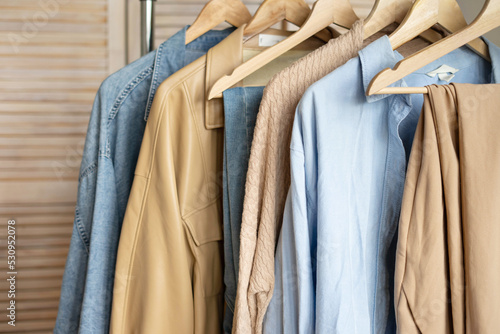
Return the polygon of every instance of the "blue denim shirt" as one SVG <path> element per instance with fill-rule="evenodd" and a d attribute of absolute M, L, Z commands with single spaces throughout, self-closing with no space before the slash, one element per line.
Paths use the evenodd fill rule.
<path fill-rule="evenodd" d="M 239 266 L 240 234 L 242 219 L 246 177 L 250 155 L 252 140 L 258 112 L 262 98 L 264 87 L 237 87 L 223 91 L 225 124 L 224 129 L 223 189 L 223 215 L 224 237 L 224 256 L 225 264 L 224 271 L 225 299 L 227 307 L 224 318 L 223 328 L 224 334 L 231 334 L 234 312 L 238 278 Z"/>
<path fill-rule="evenodd" d="M 172 74 L 202 56 L 211 48 L 230 34 L 233 29 L 221 31 L 211 31 L 186 46 L 185 41 L 186 27 L 159 46 L 159 48 L 122 69 L 105 80 L 98 91 L 90 118 L 80 172 L 77 203 L 75 211 L 74 227 L 62 285 L 58 315 L 54 333 L 108 333 L 117 250 L 121 227 L 132 183 L 139 152 L 149 111 L 158 86 Z"/>
<path fill-rule="evenodd" d="M 403 56 L 393 51 L 388 38 L 384 36 L 359 52 L 358 56 L 309 88 L 298 107 L 294 124 L 291 146 L 291 186 L 287 199 L 282 230 L 276 252 L 274 295 L 264 320 L 264 333 L 346 333 L 396 333 L 393 298 L 393 281 L 397 230 L 408 158 L 423 101 L 423 95 L 405 95 L 365 96 L 365 92 L 372 78 L 384 68 L 393 67 Z M 456 50 L 399 81 L 394 86 L 423 86 L 433 84 L 447 84 L 437 76 L 431 77 L 426 74 L 446 64 L 459 70 L 451 82 L 483 84 L 500 80 L 500 50 L 494 45 L 489 43 L 492 65 L 465 47 Z"/>

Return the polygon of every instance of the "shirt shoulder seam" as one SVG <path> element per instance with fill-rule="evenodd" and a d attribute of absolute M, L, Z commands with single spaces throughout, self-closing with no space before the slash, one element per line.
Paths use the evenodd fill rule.
<path fill-rule="evenodd" d="M 152 146 L 150 153 L 152 157 L 150 158 L 148 163 L 146 175 L 141 174 L 143 177 L 150 178 L 155 159 L 155 154 L 157 142 L 158 141 L 159 131 L 162 119 L 166 112 L 168 114 L 168 109 L 164 107 L 168 104 L 170 96 L 174 90 L 181 88 L 186 94 L 184 87 L 184 83 L 190 78 L 194 75 L 196 75 L 199 71 L 203 69 L 204 63 L 203 66 L 198 66 L 197 68 L 193 68 L 183 79 L 178 81 L 174 83 L 168 87 L 165 87 L 164 93 L 162 93 L 161 100 L 159 104 L 161 107 L 161 111 L 158 116 L 158 120 L 157 125 L 154 129 L 153 141 Z"/>
<path fill-rule="evenodd" d="M 113 120 L 126 99 L 135 88 L 142 82 L 150 76 L 153 72 L 154 65 L 151 65 L 140 73 L 129 82 L 126 86 L 120 93 L 118 97 L 116 98 L 112 108 L 108 116 L 108 122 Z"/>

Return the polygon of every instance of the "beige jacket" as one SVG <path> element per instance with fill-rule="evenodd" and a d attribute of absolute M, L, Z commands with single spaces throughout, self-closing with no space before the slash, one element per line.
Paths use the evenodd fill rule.
<path fill-rule="evenodd" d="M 458 85 L 431 86 L 429 95 L 425 97 L 424 106 L 415 135 L 405 185 L 400 222 L 396 261 L 395 290 L 396 317 L 399 333 L 481 334 L 498 333 L 500 329 L 500 235 L 500 142 L 497 134 L 500 124 L 500 85 Z"/>
<path fill-rule="evenodd" d="M 155 97 L 147 124 L 124 221 L 119 244 L 112 309 L 111 330 L 112 334 L 145 333 L 220 334 L 222 329 L 223 303 L 223 259 L 221 199 L 221 183 L 223 152 L 223 112 L 221 100 L 206 102 L 207 91 L 218 78 L 231 72 L 242 60 L 241 44 L 244 30 L 240 28 L 201 58 L 174 74 L 161 84 Z"/>
<path fill-rule="evenodd" d="M 330 42 L 299 60 L 273 77 L 265 89 L 256 124 L 247 174 L 244 205 L 241 230 L 239 275 L 235 311 L 233 321 L 233 333 L 261 333 L 264 316 L 272 296 L 274 285 L 274 254 L 276 242 L 281 226 L 286 195 L 290 186 L 289 147 L 295 111 L 297 104 L 308 87 L 355 56 L 363 45 L 363 28 L 361 20 L 355 24 L 352 30 Z"/>

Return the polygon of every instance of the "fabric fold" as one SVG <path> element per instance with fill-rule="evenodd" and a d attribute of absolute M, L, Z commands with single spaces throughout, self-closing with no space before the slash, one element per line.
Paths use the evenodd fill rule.
<path fill-rule="evenodd" d="M 497 133 L 500 122 L 498 107 L 500 103 L 500 85 L 453 84 L 448 86 L 429 86 L 429 95 L 425 97 L 424 105 L 417 129 L 409 162 L 400 222 L 395 281 L 395 293 L 398 333 L 496 333 L 500 327 L 500 319 L 497 315 L 500 308 L 500 242 L 500 213 L 497 209 L 497 204 L 500 199 L 500 144 Z"/>

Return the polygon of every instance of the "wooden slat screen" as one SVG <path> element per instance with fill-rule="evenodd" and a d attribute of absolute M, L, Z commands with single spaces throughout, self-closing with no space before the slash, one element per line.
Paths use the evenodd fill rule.
<path fill-rule="evenodd" d="M 72 230 L 79 167 L 88 120 L 94 97 L 100 83 L 109 74 L 108 57 L 108 5 L 106 0 L 18 0 L 0 2 L 0 267 L 2 279 L 0 283 L 0 333 L 51 333 L 57 313 L 61 282 Z M 9 288 L 6 280 L 7 264 L 7 223 L 9 219 L 16 219 L 16 327 L 7 326 L 6 310 L 9 300 L 7 293 Z"/>

